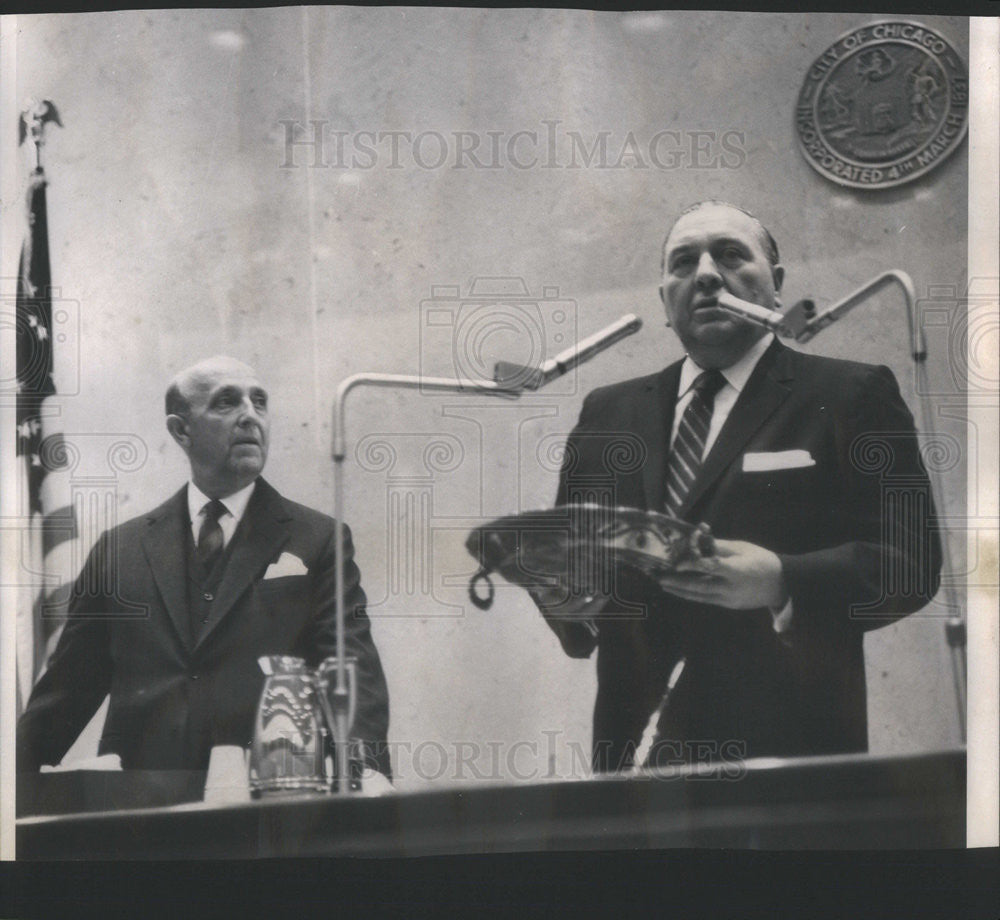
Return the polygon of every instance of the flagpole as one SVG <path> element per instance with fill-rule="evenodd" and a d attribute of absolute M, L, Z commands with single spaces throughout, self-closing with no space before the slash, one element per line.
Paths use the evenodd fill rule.
<path fill-rule="evenodd" d="M 19 116 L 19 145 L 30 139 L 35 149 L 35 166 L 30 175 L 27 193 L 27 227 L 18 270 L 17 301 L 17 451 L 21 459 L 18 515 L 24 523 L 19 534 L 18 558 L 20 574 L 17 581 L 27 578 L 27 583 L 18 586 L 16 665 L 19 705 L 25 705 L 34 682 L 44 662 L 45 646 L 42 612 L 46 602 L 45 546 L 42 531 L 46 509 L 41 498 L 42 483 L 48 470 L 43 458 L 42 444 L 44 440 L 42 405 L 46 398 L 55 393 L 53 378 L 51 276 L 48 247 L 46 185 L 42 156 L 46 127 L 51 121 L 61 126 L 58 111 L 50 100 L 31 101 Z"/>

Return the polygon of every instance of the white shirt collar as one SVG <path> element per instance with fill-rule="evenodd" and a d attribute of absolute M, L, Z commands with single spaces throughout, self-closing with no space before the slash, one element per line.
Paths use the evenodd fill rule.
<path fill-rule="evenodd" d="M 741 392 L 759 361 L 773 341 L 775 337 L 773 333 L 768 333 L 755 342 L 731 367 L 720 369 L 728 384 L 734 388 L 737 393 Z M 678 398 L 684 396 L 693 385 L 697 377 L 702 373 L 703 369 L 688 354 L 682 365 L 678 394 Z"/>
<path fill-rule="evenodd" d="M 237 524 L 242 518 L 256 485 L 256 480 L 247 486 L 221 500 Z M 212 500 L 198 488 L 193 481 L 189 481 L 187 494 L 189 514 L 192 524 L 197 522 L 204 506 Z"/>

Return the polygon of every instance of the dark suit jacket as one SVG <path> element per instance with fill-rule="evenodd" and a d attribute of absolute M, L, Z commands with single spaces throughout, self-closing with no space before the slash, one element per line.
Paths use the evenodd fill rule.
<path fill-rule="evenodd" d="M 568 654 L 586 658 L 598 646 L 598 689 L 594 719 L 594 767 L 604 770 L 625 767 L 663 693 L 674 663 L 686 655 L 687 665 L 659 723 L 669 759 L 706 759 L 866 750 L 867 740 L 863 632 L 925 605 L 937 590 L 941 560 L 928 480 L 919 456 L 913 423 L 890 369 L 801 354 L 774 342 L 757 365 L 714 444 L 680 513 L 687 521 L 708 523 L 716 537 L 749 541 L 778 553 L 794 608 L 793 631 L 779 637 L 769 610 L 733 610 L 681 601 L 632 571 L 615 570 L 613 601 L 597 620 L 597 639 L 579 623 L 548 618 Z M 593 499 L 616 505 L 663 510 L 667 455 L 681 362 L 660 373 L 596 390 L 587 397 L 568 445 L 557 498 L 558 504 Z M 743 469 L 747 452 L 808 451 L 815 465 L 756 472 Z"/>
<path fill-rule="evenodd" d="M 208 619 L 195 642 L 189 626 L 187 557 L 190 527 L 185 487 L 160 507 L 101 535 L 75 585 L 68 620 L 45 673 L 38 682 L 18 726 L 18 770 L 36 770 L 40 764 L 57 764 L 109 692 L 110 702 L 99 753 L 118 753 L 125 769 L 206 769 L 211 747 L 217 744 L 249 745 L 264 677 L 257 662 L 259 656 L 281 654 L 303 657 L 311 667 L 335 652 L 335 534 L 333 518 L 287 500 L 260 478 L 230 544 L 228 562 Z M 347 653 L 358 657 L 358 702 L 355 733 L 373 749 L 381 772 L 390 773 L 387 750 L 388 696 L 381 664 L 371 637 L 350 536 L 347 530 L 345 596 Z M 309 574 L 264 578 L 266 569 L 285 552 L 301 558 Z"/>

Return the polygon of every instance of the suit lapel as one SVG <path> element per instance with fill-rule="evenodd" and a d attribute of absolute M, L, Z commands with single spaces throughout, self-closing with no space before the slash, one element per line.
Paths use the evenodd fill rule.
<path fill-rule="evenodd" d="M 276 555 L 289 536 L 287 522 L 290 518 L 278 493 L 260 478 L 233 539 L 234 544 L 214 601 L 209 619 L 198 639 L 196 648 L 201 647 L 252 584 L 255 578 Z"/>
<path fill-rule="evenodd" d="M 667 368 L 647 385 L 647 400 L 637 407 L 634 423 L 634 428 L 642 439 L 648 451 L 643 473 L 643 483 L 647 508 L 657 511 L 663 511 L 665 497 L 666 461 L 682 362 L 677 362 Z"/>
<path fill-rule="evenodd" d="M 150 525 L 142 539 L 143 550 L 166 609 L 183 644 L 190 647 L 186 577 L 187 565 L 185 527 L 189 525 L 186 503 L 187 486 L 184 486 L 176 495 L 148 515 Z"/>
<path fill-rule="evenodd" d="M 786 384 L 793 376 L 790 364 L 790 352 L 776 340 L 761 358 L 729 414 L 715 443 L 705 459 L 700 470 L 679 511 L 679 516 L 684 517 L 736 458 L 753 435 L 789 395 L 790 389 Z"/>

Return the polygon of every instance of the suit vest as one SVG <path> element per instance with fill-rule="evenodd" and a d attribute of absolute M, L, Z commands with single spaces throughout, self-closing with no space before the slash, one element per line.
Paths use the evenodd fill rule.
<path fill-rule="evenodd" d="M 211 616 L 213 606 L 228 563 L 240 535 L 239 526 L 224 550 L 219 556 L 211 570 L 207 571 L 196 555 L 194 540 L 190 527 L 186 527 L 187 563 L 187 594 L 189 617 L 190 645 L 195 646 L 204 631 Z"/>

